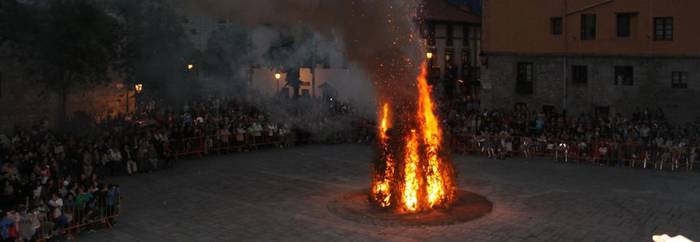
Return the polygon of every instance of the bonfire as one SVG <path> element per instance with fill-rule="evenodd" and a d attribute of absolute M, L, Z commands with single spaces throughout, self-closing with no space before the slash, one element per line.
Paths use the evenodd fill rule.
<path fill-rule="evenodd" d="M 401 213 L 417 213 L 442 208 L 447 208 L 454 202 L 456 195 L 455 173 L 452 165 L 443 147 L 444 142 L 439 120 L 435 111 L 435 103 L 431 94 L 431 87 L 427 81 L 427 64 L 422 62 L 420 74 L 416 79 L 417 94 L 415 104 L 408 110 L 404 107 L 400 108 L 392 107 L 392 103 L 382 102 L 379 111 L 378 133 L 379 158 L 375 164 L 370 198 L 373 203 L 382 208 Z M 402 114 L 401 118 L 391 119 L 396 116 L 396 111 L 411 112 Z"/>

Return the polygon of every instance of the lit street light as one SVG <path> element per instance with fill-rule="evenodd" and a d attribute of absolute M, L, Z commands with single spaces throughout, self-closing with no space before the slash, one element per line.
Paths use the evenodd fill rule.
<path fill-rule="evenodd" d="M 433 57 L 433 53 L 431 52 L 427 52 L 426 55 L 427 59 L 432 59 Z"/>
<path fill-rule="evenodd" d="M 191 80 L 198 82 L 199 82 L 199 69 L 201 68 L 196 68 L 195 70 L 195 64 L 188 64 L 184 67 L 186 67 L 186 71 L 185 72 L 189 73 L 188 76 L 190 76 Z"/>
<path fill-rule="evenodd" d="M 280 81 L 282 75 L 280 75 L 282 74 L 278 72 L 277 74 L 276 72 L 274 76 L 277 82 L 277 93 L 279 94 L 280 89 L 279 85 L 279 81 Z"/>
<path fill-rule="evenodd" d="M 137 94 L 140 94 L 142 92 L 143 88 L 143 84 L 139 83 L 138 83 L 134 85 L 134 89 Z"/>

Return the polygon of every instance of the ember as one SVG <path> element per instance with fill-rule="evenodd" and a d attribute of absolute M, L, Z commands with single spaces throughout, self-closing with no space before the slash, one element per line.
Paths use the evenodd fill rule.
<path fill-rule="evenodd" d="M 431 94 L 431 88 L 427 81 L 427 70 L 426 63 L 423 63 L 417 81 L 418 95 L 415 107 L 415 118 L 417 122 L 411 123 L 401 120 L 407 124 L 393 126 L 390 119 L 391 109 L 389 103 L 383 103 L 379 118 L 378 137 L 380 149 L 380 159 L 376 164 L 373 178 L 371 199 L 381 208 L 390 208 L 398 212 L 411 213 L 424 211 L 436 208 L 446 208 L 454 201 L 456 188 L 454 171 L 442 148 L 443 142 L 443 136 L 437 115 L 434 110 L 434 104 Z M 404 129 L 390 133 L 389 128 Z"/>

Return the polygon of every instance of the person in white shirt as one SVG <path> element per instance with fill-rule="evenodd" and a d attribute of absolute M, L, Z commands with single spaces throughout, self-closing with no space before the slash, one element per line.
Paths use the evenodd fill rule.
<path fill-rule="evenodd" d="M 48 204 L 52 210 L 52 215 L 54 219 L 56 219 L 62 215 L 62 211 L 63 203 L 62 199 L 55 193 L 54 193 L 51 200 L 49 200 Z"/>

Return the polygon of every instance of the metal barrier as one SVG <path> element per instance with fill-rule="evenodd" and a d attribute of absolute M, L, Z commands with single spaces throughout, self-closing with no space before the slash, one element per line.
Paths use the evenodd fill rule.
<path fill-rule="evenodd" d="M 630 142 L 624 143 L 608 141 L 600 141 L 589 143 L 571 140 L 541 139 L 533 137 L 506 136 L 496 135 L 461 135 L 454 137 L 451 144 L 454 150 L 460 153 L 486 155 L 492 158 L 501 158 L 519 156 L 527 158 L 542 157 L 550 158 L 563 162 L 575 161 L 644 168 L 651 167 L 661 170 L 669 169 L 673 171 L 680 169 L 693 170 L 698 157 L 693 147 L 685 146 L 667 146 L 645 145 Z"/>
<path fill-rule="evenodd" d="M 183 156 L 189 156 L 194 155 L 202 158 L 202 155 L 205 151 L 205 143 L 204 137 L 200 136 L 201 137 L 196 137 L 179 139 L 173 140 L 172 143 L 174 151 L 174 158 L 177 159 Z"/>
<path fill-rule="evenodd" d="M 266 133 L 262 133 L 257 136 L 250 134 L 244 134 L 242 137 L 236 134 L 226 135 L 213 135 L 196 137 L 174 140 L 173 144 L 175 159 L 186 156 L 196 155 L 200 157 L 205 154 L 214 153 L 222 153 L 241 152 L 247 150 L 255 150 L 267 147 L 278 147 L 289 146 L 290 135 L 280 135 L 276 134 L 270 135 Z"/>
<path fill-rule="evenodd" d="M 82 201 L 76 199 L 73 203 L 67 202 L 58 210 L 54 208 L 50 208 L 46 211 L 37 211 L 21 216 L 20 222 L 14 222 L 7 224 L 2 224 L 1 230 L 9 232 L 2 236 L 11 236 L 7 238 L 0 237 L 4 241 L 49 241 L 58 236 L 64 236 L 71 238 L 82 230 L 92 228 L 96 225 L 102 224 L 111 229 L 114 219 L 120 215 L 121 209 L 121 197 L 117 193 L 116 197 L 98 196 Z M 30 235 L 31 239 L 26 239 L 27 235 Z"/>

